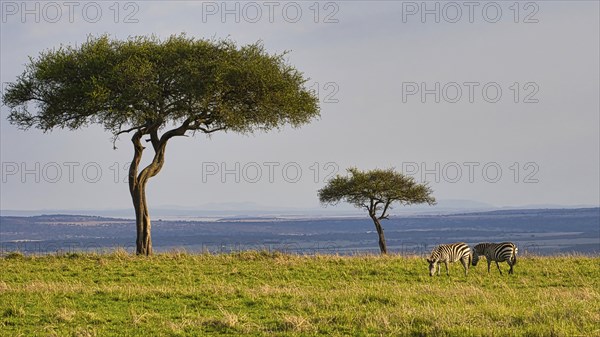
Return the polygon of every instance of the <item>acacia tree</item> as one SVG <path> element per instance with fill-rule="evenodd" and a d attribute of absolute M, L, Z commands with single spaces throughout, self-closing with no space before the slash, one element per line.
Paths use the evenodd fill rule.
<path fill-rule="evenodd" d="M 342 176 L 338 175 L 330 180 L 318 193 L 320 202 L 325 205 L 335 205 L 342 201 L 348 202 L 356 207 L 366 209 L 376 228 L 378 235 L 381 254 L 387 254 L 387 248 L 383 228 L 380 221 L 388 218 L 388 214 L 394 203 L 405 205 L 424 203 L 435 204 L 435 198 L 430 195 L 434 192 L 425 184 L 417 184 L 413 177 L 406 176 L 391 169 L 377 169 L 364 172 L 354 168 L 348 168 L 349 176 Z"/>
<path fill-rule="evenodd" d="M 306 88 L 304 75 L 284 60 L 285 54 L 268 54 L 260 42 L 239 47 L 230 40 L 206 40 L 190 38 L 184 35 L 174 36 L 162 41 L 154 37 L 133 37 L 126 40 L 114 40 L 105 35 L 90 38 L 78 47 L 64 46 L 43 52 L 36 58 L 31 58 L 24 71 L 14 83 L 10 83 L 2 99 L 10 109 L 8 120 L 22 129 L 39 128 L 45 132 L 58 128 L 77 129 L 97 123 L 113 134 L 113 146 L 120 134 L 131 133 L 134 152 L 129 171 L 129 189 L 135 210 L 137 234 L 137 254 L 152 255 L 151 224 L 145 193 L 148 180 L 158 174 L 164 165 L 166 145 L 173 137 L 199 133 L 208 134 L 219 131 L 249 133 L 259 130 L 264 131 L 288 125 L 298 127 L 319 116 L 318 98 Z M 139 165 L 145 148 L 143 141 L 148 142 L 153 154 L 151 164 L 141 169 Z"/>

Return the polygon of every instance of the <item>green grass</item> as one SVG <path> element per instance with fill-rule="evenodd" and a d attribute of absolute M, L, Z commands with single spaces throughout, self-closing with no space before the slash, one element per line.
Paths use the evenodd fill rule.
<path fill-rule="evenodd" d="M 503 263 L 504 276 L 493 270 L 488 276 L 485 262 L 472 269 L 466 278 L 459 263 L 450 265 L 450 276 L 429 277 L 425 259 L 414 257 L 388 256 L 301 256 L 256 252 L 222 255 L 169 253 L 147 258 L 117 252 L 109 254 L 75 254 L 29 257 L 13 254 L 0 259 L 0 336 L 199 336 L 203 335 L 356 336 L 600 336 L 600 258 L 580 256 L 545 257 L 521 257 L 513 275 L 507 275 L 508 266 Z"/>

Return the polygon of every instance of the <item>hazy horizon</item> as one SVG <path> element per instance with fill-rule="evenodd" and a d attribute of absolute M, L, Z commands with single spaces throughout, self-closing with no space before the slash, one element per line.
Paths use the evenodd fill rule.
<path fill-rule="evenodd" d="M 238 202 L 236 203 L 209 203 L 192 207 L 172 205 L 159 205 L 150 210 L 150 215 L 154 218 L 165 218 L 182 219 L 188 217 L 195 218 L 219 216 L 299 216 L 316 217 L 341 216 L 365 216 L 364 210 L 345 204 L 341 204 L 334 206 L 306 208 L 282 207 L 276 207 L 249 202 Z M 396 207 L 392 209 L 390 217 L 420 214 L 424 215 L 449 214 L 510 210 L 519 210 L 582 209 L 597 208 L 600 212 L 600 205 L 588 205 L 584 204 L 574 205 L 541 204 L 527 205 L 511 205 L 499 206 L 467 200 L 440 200 L 437 205 L 416 205 L 405 207 Z M 61 214 L 76 215 L 136 218 L 133 208 L 59 209 L 0 209 L 0 216 L 31 216 Z"/>

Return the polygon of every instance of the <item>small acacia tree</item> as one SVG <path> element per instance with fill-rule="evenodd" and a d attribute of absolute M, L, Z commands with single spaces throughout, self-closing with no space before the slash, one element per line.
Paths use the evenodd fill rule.
<path fill-rule="evenodd" d="M 319 116 L 318 98 L 304 86 L 306 81 L 301 72 L 285 62 L 283 54 L 268 54 L 260 43 L 239 47 L 229 40 L 201 40 L 178 35 L 162 41 L 154 37 L 134 37 L 124 41 L 111 39 L 107 36 L 92 37 L 78 47 L 64 46 L 41 53 L 38 58 L 31 58 L 24 71 L 14 83 L 10 83 L 2 99 L 10 109 L 8 120 L 22 129 L 39 128 L 45 132 L 58 128 L 77 129 L 93 124 L 100 124 L 114 135 L 114 143 L 120 134 L 131 133 L 134 152 L 129 171 L 129 189 L 135 210 L 137 233 L 136 245 L 138 254 L 152 255 L 151 224 L 145 193 L 148 180 L 159 173 L 164 164 L 167 142 L 174 137 L 198 133 L 209 134 L 218 131 L 230 131 L 242 133 L 279 128 L 285 125 L 300 126 Z M 144 149 L 143 140 L 150 144 L 153 153 L 152 162 L 141 170 L 139 166 Z"/>
<path fill-rule="evenodd" d="M 337 204 L 341 201 L 347 202 L 357 207 L 366 209 L 376 228 L 379 238 L 379 246 L 382 254 L 387 254 L 387 248 L 383 228 L 380 221 L 388 218 L 388 214 L 394 203 L 405 205 L 424 203 L 435 204 L 435 199 L 432 195 L 432 190 L 425 184 L 419 184 L 415 182 L 414 178 L 406 176 L 391 169 L 377 169 L 364 172 L 351 167 L 348 171 L 351 176 L 337 176 L 330 180 L 327 185 L 318 191 L 319 200 L 323 205 Z"/>

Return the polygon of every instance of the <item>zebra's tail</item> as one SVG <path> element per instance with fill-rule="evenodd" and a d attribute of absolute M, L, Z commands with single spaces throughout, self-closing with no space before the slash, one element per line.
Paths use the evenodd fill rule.
<path fill-rule="evenodd" d="M 517 247 L 513 245 L 511 260 L 512 258 L 512 265 L 516 265 L 517 263 L 517 255 L 518 249 Z"/>

